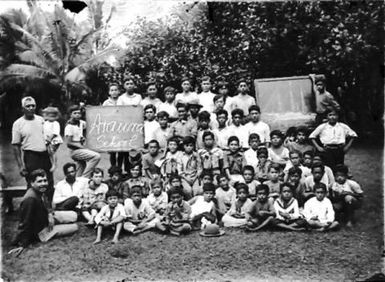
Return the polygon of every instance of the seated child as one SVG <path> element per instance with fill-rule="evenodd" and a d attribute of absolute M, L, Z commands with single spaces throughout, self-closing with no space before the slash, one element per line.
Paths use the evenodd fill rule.
<path fill-rule="evenodd" d="M 199 177 L 199 181 L 195 184 L 198 184 L 193 186 L 193 195 L 195 196 L 199 195 L 203 195 L 203 185 L 207 183 L 214 183 L 213 175 L 211 171 L 209 170 L 203 170 Z"/>
<path fill-rule="evenodd" d="M 268 197 L 269 193 L 269 188 L 266 184 L 261 184 L 257 186 L 257 199 L 254 203 L 249 213 L 249 219 L 247 223 L 247 230 L 252 231 L 256 231 L 268 226 L 268 225 L 272 223 L 275 216 L 274 199 Z"/>
<path fill-rule="evenodd" d="M 244 183 L 237 182 L 235 185 L 237 198 L 232 204 L 231 207 L 222 218 L 222 221 L 225 227 L 241 227 L 246 225 L 249 219 L 249 215 L 252 205 L 253 207 L 253 203 L 248 197 L 249 195 L 248 190 L 248 186 Z"/>
<path fill-rule="evenodd" d="M 210 131 L 206 131 L 205 133 L 204 131 L 202 138 L 203 138 L 204 148 L 198 150 L 198 152 L 201 158 L 202 162 L 203 169 L 212 171 L 213 175 L 219 175 L 223 168 L 223 151 L 219 148 L 215 146 L 214 134 Z"/>
<path fill-rule="evenodd" d="M 149 179 L 153 179 L 156 175 L 160 175 L 160 168 L 155 164 L 161 159 L 162 155 L 159 151 L 159 142 L 156 140 L 150 140 L 148 144 L 148 153 L 144 154 L 142 158 L 142 162 L 143 172 L 144 176 L 148 178 Z"/>
<path fill-rule="evenodd" d="M 328 165 L 327 167 L 324 163 L 322 154 L 315 152 L 313 158 L 312 165 L 317 165 L 319 164 L 324 166 L 324 170 L 325 172 L 323 178 L 323 182 L 327 185 L 328 191 L 330 190 L 333 185 L 335 181 L 334 175 L 332 170 Z"/>
<path fill-rule="evenodd" d="M 228 143 L 229 151 L 225 152 L 224 157 L 224 163 L 223 167 L 226 174 L 231 181 L 235 183 L 236 182 L 243 181 L 242 172 L 243 168 L 246 164 L 246 161 L 244 156 L 242 152 L 241 151 L 239 140 L 237 136 L 232 136 L 228 139 Z"/>
<path fill-rule="evenodd" d="M 123 184 L 123 189 L 122 196 L 123 200 L 125 200 L 130 197 L 131 193 L 131 189 L 135 186 L 140 186 L 142 189 L 142 193 L 143 197 L 147 197 L 149 193 L 149 182 L 147 178 L 141 176 L 142 170 L 141 166 L 140 164 L 136 164 L 130 168 L 130 172 L 129 177 Z"/>
<path fill-rule="evenodd" d="M 314 185 L 315 196 L 307 201 L 304 206 L 303 214 L 307 222 L 308 226 L 319 231 L 325 231 L 334 229 L 338 226 L 338 222 L 335 219 L 335 215 L 331 201 L 326 197 L 326 185 L 322 183 L 318 183 Z"/>
<path fill-rule="evenodd" d="M 288 177 L 288 170 L 293 167 L 299 168 L 302 172 L 302 180 L 304 180 L 307 176 L 311 175 L 311 169 L 302 165 L 301 163 L 301 159 L 302 155 L 299 151 L 290 151 L 289 154 L 290 162 L 287 163 L 283 171 L 285 175 L 284 177 L 284 181 L 287 181 Z"/>
<path fill-rule="evenodd" d="M 133 186 L 131 190 L 131 198 L 127 198 L 124 202 L 124 206 L 126 214 L 126 220 L 124 223 L 123 228 L 130 233 L 135 235 L 146 231 L 154 228 L 158 220 L 155 215 L 155 212 L 147 201 L 143 199 L 142 186 Z"/>
<path fill-rule="evenodd" d="M 332 185 L 333 199 L 333 205 L 337 213 L 338 212 L 344 212 L 347 220 L 346 227 L 353 227 L 354 218 L 354 214 L 355 210 L 359 208 L 362 204 L 363 192 L 359 184 L 353 180 L 347 179 L 348 173 L 348 167 L 344 165 L 337 165 L 335 171 L 336 182 Z"/>
<path fill-rule="evenodd" d="M 286 146 L 289 150 L 290 151 L 298 151 L 302 154 L 303 154 L 308 151 L 313 152 L 315 150 L 313 146 L 309 144 L 307 139 L 308 135 L 308 129 L 305 127 L 298 127 L 296 134 L 296 138 L 294 142 L 289 142 L 291 143 L 286 145 Z"/>
<path fill-rule="evenodd" d="M 162 232 L 169 232 L 174 235 L 179 236 L 180 234 L 187 233 L 191 231 L 190 219 L 191 209 L 190 205 L 185 201 L 183 199 L 183 194 L 182 189 L 178 188 L 173 188 L 169 190 L 169 194 L 171 201 L 167 206 L 164 216 L 162 220 L 156 224 L 156 228 Z"/>
<path fill-rule="evenodd" d="M 269 180 L 264 182 L 263 184 L 266 184 L 269 188 L 270 193 L 269 194 L 269 198 L 271 198 L 275 199 L 279 197 L 280 193 L 280 187 L 281 183 L 279 180 L 279 175 L 281 171 L 281 167 L 279 164 L 275 163 L 271 163 L 269 167 Z"/>
<path fill-rule="evenodd" d="M 181 173 L 182 171 L 182 152 L 178 150 L 178 145 L 179 145 L 177 137 L 173 137 L 168 140 L 168 150 L 165 155 L 164 160 L 161 166 L 160 171 L 161 175 L 166 182 L 168 182 L 171 175 L 175 174 L 177 175 Z"/>
<path fill-rule="evenodd" d="M 229 184 L 229 180 L 226 174 L 222 174 L 218 175 L 217 180 L 219 186 L 216 190 L 215 193 L 215 197 L 217 201 L 217 216 L 219 220 L 230 208 L 235 201 L 236 199 L 236 190 L 232 187 Z"/>
<path fill-rule="evenodd" d="M 83 192 L 80 200 L 82 213 L 83 217 L 88 221 L 87 225 L 94 225 L 95 221 L 94 222 L 95 217 L 102 207 L 106 205 L 105 196 L 108 190 L 108 186 L 104 183 L 102 181 L 104 174 L 103 170 L 99 168 L 95 168 L 91 173 L 91 178 L 88 184 L 88 186 Z"/>
<path fill-rule="evenodd" d="M 191 211 L 190 218 L 193 229 L 199 229 L 203 230 L 208 223 L 216 223 L 216 215 L 215 204 L 213 200 L 215 193 L 215 187 L 213 183 L 208 183 L 203 185 L 203 195 L 196 196 L 188 201 L 191 207 Z"/>
<path fill-rule="evenodd" d="M 255 167 L 258 163 L 257 152 L 260 144 L 260 140 L 259 135 L 255 133 L 251 133 L 249 136 L 249 146 L 250 148 L 244 152 L 245 160 L 246 158 L 246 163 L 247 165 L 251 165 Z"/>
<path fill-rule="evenodd" d="M 329 195 L 329 193 L 331 186 L 326 175 L 325 174 L 325 166 L 319 163 L 317 164 L 313 164 L 311 172 L 313 173 L 305 179 L 304 184 L 304 195 L 305 201 L 314 196 L 315 196 L 314 191 L 314 187 L 315 183 L 319 183 L 321 182 L 325 184 L 327 188 L 327 195 Z"/>
<path fill-rule="evenodd" d="M 293 167 L 289 169 L 288 174 L 288 180 L 287 182 L 292 185 L 293 189 L 293 197 L 297 199 L 299 206 L 300 207 L 304 207 L 303 206 L 305 202 L 305 196 L 304 192 L 305 190 L 305 186 L 303 181 L 301 178 L 302 173 L 301 169 L 300 169 L 296 167 Z"/>
<path fill-rule="evenodd" d="M 242 175 L 245 182 L 248 186 L 249 190 L 249 197 L 253 202 L 256 198 L 257 189 L 257 186 L 261 184 L 259 181 L 254 179 L 255 176 L 254 169 L 251 165 L 247 165 L 245 166 L 244 166 Z"/>
<path fill-rule="evenodd" d="M 157 178 L 152 179 L 150 183 L 151 191 L 149 195 L 147 196 L 147 200 L 151 207 L 155 212 L 157 218 L 161 218 L 161 217 L 164 213 L 168 203 L 168 197 L 167 193 L 163 190 L 163 183 L 160 177 L 155 177 Z"/>
<path fill-rule="evenodd" d="M 267 148 L 259 148 L 257 151 L 257 155 L 258 161 L 257 165 L 255 169 L 255 176 L 256 180 L 260 181 L 261 183 L 267 180 L 269 180 L 269 168 L 271 163 L 268 159 L 268 152 Z"/>
<path fill-rule="evenodd" d="M 113 166 L 108 169 L 109 176 L 110 178 L 104 182 L 107 184 L 109 190 L 113 190 L 117 191 L 120 196 L 120 197 L 119 201 L 122 197 L 123 187 L 123 182 L 122 170 L 121 168 L 116 166 Z"/>
<path fill-rule="evenodd" d="M 283 144 L 287 149 L 293 143 L 295 143 L 297 128 L 295 127 L 289 127 L 286 132 L 285 137 L 285 139 Z"/>
<path fill-rule="evenodd" d="M 289 151 L 287 148 L 283 147 L 283 135 L 281 131 L 277 130 L 273 130 L 270 134 L 271 140 L 271 146 L 268 150 L 268 154 L 270 159 L 273 163 L 277 163 L 281 165 L 283 167 L 285 167 L 289 159 Z"/>
<path fill-rule="evenodd" d="M 277 227 L 288 230 L 297 231 L 305 230 L 304 226 L 306 225 L 306 221 L 300 218 L 300 214 L 297 200 L 293 196 L 293 187 L 287 183 L 282 183 L 280 189 L 280 195 L 274 203 L 274 208 L 276 212 L 276 217 L 272 223 Z"/>
<path fill-rule="evenodd" d="M 303 157 L 302 162 L 303 166 L 307 167 L 307 168 L 311 169 L 313 162 L 314 153 L 311 151 L 307 151 L 303 153 Z"/>
<path fill-rule="evenodd" d="M 106 193 L 106 197 L 108 205 L 103 206 L 99 213 L 95 216 L 95 221 L 97 228 L 97 237 L 93 244 L 101 243 L 101 240 L 103 229 L 110 228 L 114 229 L 115 233 L 112 242 L 117 244 L 119 237 L 123 224 L 123 222 L 126 216 L 124 208 L 122 204 L 118 203 L 119 194 L 114 190 L 110 190 Z"/>

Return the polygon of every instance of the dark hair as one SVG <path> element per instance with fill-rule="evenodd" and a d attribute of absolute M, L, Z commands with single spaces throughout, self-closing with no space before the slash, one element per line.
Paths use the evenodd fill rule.
<path fill-rule="evenodd" d="M 241 189 L 245 190 L 246 194 L 249 194 L 249 189 L 248 185 L 242 182 L 236 182 L 234 186 L 234 187 L 236 190 L 238 194 Z"/>
<path fill-rule="evenodd" d="M 344 173 L 342 174 L 347 175 L 349 172 L 349 168 L 345 165 L 340 164 L 336 166 L 334 171 L 336 175 L 336 173 L 342 173 Z"/>
<path fill-rule="evenodd" d="M 238 145 L 239 145 L 240 142 L 238 137 L 236 136 L 230 136 L 228 139 L 228 146 L 231 142 L 236 141 L 237 141 Z"/>
<path fill-rule="evenodd" d="M 205 120 L 206 121 L 210 121 L 210 113 L 206 111 L 203 111 L 199 113 L 198 116 L 198 120 L 201 121 Z"/>
<path fill-rule="evenodd" d="M 273 136 L 277 136 L 281 138 L 282 140 L 284 137 L 283 133 L 279 130 L 273 130 L 272 132 L 271 130 L 270 137 L 271 138 L 273 138 Z"/>
<path fill-rule="evenodd" d="M 323 164 L 313 164 L 311 168 L 311 172 L 313 172 L 315 168 L 321 168 L 324 173 L 325 169 L 325 168 Z"/>
<path fill-rule="evenodd" d="M 236 115 L 240 115 L 242 119 L 244 117 L 244 113 L 242 109 L 237 108 L 233 110 L 232 109 L 231 116 L 234 117 Z"/>
<path fill-rule="evenodd" d="M 260 148 L 257 150 L 257 157 L 258 157 L 263 154 L 267 156 L 265 157 L 268 157 L 268 149 L 264 147 Z"/>
<path fill-rule="evenodd" d="M 182 83 L 186 81 L 187 81 L 191 84 L 189 85 L 192 85 L 192 82 L 190 78 L 186 76 L 184 76 L 183 78 L 182 76 L 181 83 Z"/>
<path fill-rule="evenodd" d="M 152 104 L 147 104 L 144 108 L 144 112 L 149 109 L 151 109 L 155 112 L 153 113 L 156 113 L 156 107 Z"/>
<path fill-rule="evenodd" d="M 220 181 L 220 179 L 225 178 L 228 180 L 229 180 L 228 176 L 224 173 L 221 173 L 216 176 L 218 184 Z"/>
<path fill-rule="evenodd" d="M 226 96 L 225 96 L 221 94 L 218 94 L 214 96 L 213 101 L 214 103 L 220 99 L 224 99 L 225 102 L 226 100 Z"/>
<path fill-rule="evenodd" d="M 187 136 L 183 138 L 183 145 L 192 144 L 193 144 L 195 148 L 195 138 L 192 136 Z"/>
<path fill-rule="evenodd" d="M 226 110 L 222 109 L 221 109 L 217 111 L 216 114 L 217 117 L 220 115 L 224 114 L 226 117 L 227 119 L 228 117 L 228 112 Z"/>
<path fill-rule="evenodd" d="M 204 76 L 201 78 L 201 82 L 208 81 L 211 83 L 211 78 L 208 76 Z"/>
<path fill-rule="evenodd" d="M 314 155 L 313 151 L 307 150 L 309 151 L 305 151 L 303 154 L 303 158 L 305 155 L 311 156 L 312 159 L 314 156 Z"/>
<path fill-rule="evenodd" d="M 68 169 L 71 167 L 73 167 L 75 170 L 76 172 L 76 164 L 71 162 L 69 162 L 63 165 L 63 173 L 66 174 Z"/>
<path fill-rule="evenodd" d="M 101 173 L 103 177 L 104 175 L 104 171 L 100 168 L 94 168 L 92 171 L 90 176 L 93 177 L 95 173 L 96 174 Z"/>
<path fill-rule="evenodd" d="M 175 136 L 170 137 L 167 141 L 167 145 L 168 144 L 171 142 L 175 142 L 178 146 L 179 142 L 179 141 L 177 137 Z"/>
<path fill-rule="evenodd" d="M 301 126 L 297 128 L 297 130 L 296 134 L 300 133 L 304 133 L 305 136 L 309 135 L 308 134 L 308 128 L 304 126 Z"/>
<path fill-rule="evenodd" d="M 157 89 L 157 84 L 155 80 L 151 80 L 147 82 L 146 84 L 146 88 L 147 90 L 150 86 L 154 85 Z"/>
<path fill-rule="evenodd" d="M 260 136 L 256 133 L 252 133 L 249 135 L 248 142 L 250 143 L 252 139 L 258 139 L 258 142 L 260 142 Z"/>
<path fill-rule="evenodd" d="M 288 171 L 288 176 L 293 176 L 291 175 L 298 174 L 301 178 L 302 174 L 302 170 L 300 168 L 296 167 L 291 167 Z"/>
<path fill-rule="evenodd" d="M 258 111 L 256 112 L 261 113 L 260 107 L 257 105 L 251 105 L 248 110 L 250 114 L 251 111 Z"/>
<path fill-rule="evenodd" d="M 296 154 L 300 157 L 298 158 L 302 158 L 302 153 L 300 151 L 296 150 L 293 150 L 289 152 L 289 157 L 290 157 L 294 154 Z"/>
<path fill-rule="evenodd" d="M 273 169 L 274 169 L 279 172 L 281 171 L 281 167 L 280 164 L 276 163 L 271 163 L 268 168 L 268 172 L 270 172 L 272 168 Z"/>
<path fill-rule="evenodd" d="M 113 189 L 109 189 L 106 194 L 105 197 L 108 201 L 109 196 L 110 197 L 118 197 L 119 199 L 120 195 L 117 191 Z"/>
<path fill-rule="evenodd" d="M 148 145 L 152 144 L 156 144 L 159 149 L 159 145 L 160 147 L 158 140 L 154 139 L 153 139 L 149 141 L 148 144 Z"/>
<path fill-rule="evenodd" d="M 187 107 L 188 106 L 184 103 L 179 102 L 176 104 L 176 108 L 178 109 L 183 107 L 186 111 Z"/>
<path fill-rule="evenodd" d="M 245 165 L 242 170 L 242 174 L 243 173 L 246 171 L 251 171 L 253 175 L 255 175 L 255 171 L 253 167 L 254 166 L 249 165 Z"/>
<path fill-rule="evenodd" d="M 136 83 L 135 78 L 132 76 L 126 76 L 123 80 L 123 85 L 128 81 L 132 81 L 135 85 Z"/>
<path fill-rule="evenodd" d="M 204 141 L 204 139 L 208 136 L 210 136 L 214 139 L 215 138 L 213 132 L 209 131 L 205 131 L 202 136 L 202 141 Z"/>
<path fill-rule="evenodd" d="M 216 189 L 214 184 L 212 183 L 205 183 L 203 186 L 203 192 L 209 191 L 214 192 L 215 192 L 215 188 Z"/>
<path fill-rule="evenodd" d="M 122 169 L 120 167 L 116 166 L 111 166 L 108 170 L 109 175 L 112 176 L 117 173 L 119 173 L 119 175 L 122 175 Z"/>
<path fill-rule="evenodd" d="M 180 181 L 181 181 L 181 176 L 177 174 L 171 174 L 169 178 L 169 183 L 170 183 L 174 180 L 176 179 Z"/>
<path fill-rule="evenodd" d="M 167 92 L 172 92 L 174 94 L 176 90 L 176 89 L 170 86 L 166 86 L 168 87 L 165 87 L 164 91 L 163 91 L 165 95 Z"/>
<path fill-rule="evenodd" d="M 201 173 L 199 177 L 201 178 L 199 179 L 203 179 L 205 175 L 206 176 L 209 176 L 213 181 L 213 175 L 211 170 L 205 169 L 201 172 Z"/>
<path fill-rule="evenodd" d="M 134 193 L 140 193 L 141 196 L 143 196 L 143 192 L 142 187 L 138 185 L 133 185 L 135 186 L 131 187 L 130 192 L 131 197 Z"/>
<path fill-rule="evenodd" d="M 287 182 L 283 182 L 285 183 L 281 183 L 280 186 L 280 192 L 281 194 L 284 187 L 289 187 L 292 193 L 294 193 L 295 187 L 291 184 Z"/>
<path fill-rule="evenodd" d="M 178 187 L 172 187 L 168 192 L 168 194 L 170 197 L 175 194 L 179 194 L 179 195 L 183 196 L 183 192 L 182 188 Z"/>
<path fill-rule="evenodd" d="M 68 114 L 72 114 L 72 112 L 76 111 L 80 111 L 81 109 L 79 105 L 73 105 L 69 107 L 68 110 Z"/>
<path fill-rule="evenodd" d="M 110 83 L 108 86 L 109 91 L 111 87 L 116 86 L 119 90 L 120 86 L 118 83 L 112 82 L 114 83 Z"/>
<path fill-rule="evenodd" d="M 157 113 L 157 118 L 159 119 L 165 117 L 168 119 L 169 118 L 169 114 L 165 111 L 161 111 Z"/>
<path fill-rule="evenodd" d="M 37 169 L 33 170 L 29 175 L 28 173 L 28 178 L 29 182 L 33 182 L 35 181 L 37 177 L 47 177 L 47 176 L 46 172 L 42 169 Z"/>
<path fill-rule="evenodd" d="M 237 84 L 239 87 L 239 84 L 243 83 L 243 82 L 247 84 L 247 80 L 244 78 L 240 78 L 239 80 L 238 78 Z"/>
<path fill-rule="evenodd" d="M 256 192 L 263 190 L 267 196 L 270 192 L 269 186 L 265 184 L 261 184 L 256 187 Z"/>
<path fill-rule="evenodd" d="M 286 137 L 293 135 L 295 136 L 297 133 L 297 128 L 295 127 L 289 127 L 286 132 Z"/>
<path fill-rule="evenodd" d="M 313 190 L 315 193 L 317 189 L 322 189 L 325 194 L 327 192 L 327 188 L 325 184 L 321 182 L 318 183 L 315 183 L 313 189 Z"/>

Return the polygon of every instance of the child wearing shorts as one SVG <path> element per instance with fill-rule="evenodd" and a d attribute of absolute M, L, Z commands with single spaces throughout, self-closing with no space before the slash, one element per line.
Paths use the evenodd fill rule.
<path fill-rule="evenodd" d="M 257 231 L 270 225 L 275 217 L 274 199 L 268 197 L 269 193 L 269 188 L 266 184 L 262 184 L 257 186 L 257 198 L 249 212 L 249 219 L 247 223 L 247 231 Z"/>

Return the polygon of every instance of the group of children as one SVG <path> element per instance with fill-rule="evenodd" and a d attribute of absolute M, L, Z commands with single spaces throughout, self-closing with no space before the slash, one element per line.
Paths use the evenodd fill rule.
<path fill-rule="evenodd" d="M 363 192 L 358 184 L 351 177 L 341 157 L 333 159 L 334 153 L 343 154 L 348 150 L 356 134 L 347 125 L 336 122 L 336 110 L 330 109 L 325 123 L 320 125 L 310 135 L 307 127 L 289 128 L 286 136 L 279 130 L 270 131 L 269 125 L 260 120 L 261 110 L 249 94 L 246 81 L 240 81 L 238 85 L 238 96 L 228 97 L 227 83 L 219 83 L 218 95 L 211 92 L 211 79 L 203 76 L 201 85 L 202 91 L 199 95 L 192 91 L 191 82 L 187 78 L 182 80 L 182 93 L 177 94 L 174 88 L 166 87 L 164 91 L 165 102 L 160 101 L 156 84 L 148 83 L 146 99 L 136 92 L 134 79 L 127 79 L 124 83 L 125 93 L 120 95 L 119 86 L 113 83 L 109 88 L 109 97 L 102 106 L 126 105 L 143 107 L 145 120 L 144 125 L 145 146 L 143 150 L 124 153 L 110 153 L 111 168 L 109 169 L 110 177 L 107 181 L 101 197 L 84 206 L 83 215 L 91 226 L 96 224 L 97 232 L 96 243 L 101 241 L 102 232 L 105 227 L 113 227 L 115 234 L 113 241 L 117 242 L 122 228 L 133 235 L 151 229 L 178 235 L 194 229 L 203 229 L 209 224 L 218 223 L 226 227 L 242 227 L 249 231 L 256 231 L 270 226 L 292 230 L 303 230 L 311 228 L 321 231 L 335 229 L 338 225 L 334 212 L 344 212 L 347 226 L 352 226 L 354 219 L 354 210 L 360 206 Z M 94 190 L 101 186 L 100 169 L 93 169 L 91 173 L 90 188 Z"/>

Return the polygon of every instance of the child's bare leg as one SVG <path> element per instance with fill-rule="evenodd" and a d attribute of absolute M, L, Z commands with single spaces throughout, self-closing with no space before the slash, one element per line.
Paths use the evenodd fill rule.
<path fill-rule="evenodd" d="M 315 220 L 308 220 L 307 222 L 310 227 L 316 229 L 323 228 L 326 226 L 319 221 Z"/>
<path fill-rule="evenodd" d="M 121 230 L 122 230 L 123 224 L 124 223 L 120 222 L 116 224 L 116 228 L 114 236 L 112 240 L 112 243 L 118 243 L 119 238 Z"/>
<path fill-rule="evenodd" d="M 339 227 L 339 222 L 337 221 L 335 221 L 331 223 L 326 229 L 327 230 L 333 230 Z"/>
<path fill-rule="evenodd" d="M 253 231 L 257 231 L 265 227 L 271 223 L 273 221 L 274 217 L 270 216 L 258 226 L 254 228 L 253 227 Z"/>
<path fill-rule="evenodd" d="M 301 230 L 301 229 L 294 227 L 297 225 L 294 223 L 292 224 L 278 223 L 277 222 L 276 226 L 281 228 L 284 229 L 293 231 L 297 231 Z"/>
<path fill-rule="evenodd" d="M 51 164 L 50 172 L 54 172 L 54 171 L 56 168 L 57 159 L 56 155 L 54 151 L 51 151 L 49 154 L 49 156 Z"/>
<path fill-rule="evenodd" d="M 187 233 L 191 231 L 191 227 L 190 224 L 186 223 L 181 224 L 183 225 L 173 228 L 174 230 L 175 231 L 179 233 L 179 234 L 183 233 Z"/>
<path fill-rule="evenodd" d="M 155 228 L 161 231 L 162 232 L 166 232 L 167 230 L 166 224 L 162 223 L 163 222 L 158 222 L 157 224 L 156 222 Z"/>
<path fill-rule="evenodd" d="M 97 228 L 97 237 L 95 241 L 94 240 L 94 244 L 97 244 L 101 242 L 101 239 L 103 226 L 99 225 Z"/>
<path fill-rule="evenodd" d="M 89 211 L 82 211 L 82 214 L 85 219 L 89 222 L 90 221 L 92 217 Z"/>

